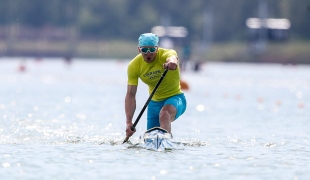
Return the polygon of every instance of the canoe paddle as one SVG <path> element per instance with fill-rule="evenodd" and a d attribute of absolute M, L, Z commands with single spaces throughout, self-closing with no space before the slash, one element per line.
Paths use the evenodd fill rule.
<path fill-rule="evenodd" d="M 134 131 L 136 126 L 145 110 L 153 96 L 158 88 L 163 79 L 168 71 L 168 69 L 165 69 L 165 70 L 161 77 L 157 83 L 155 87 L 149 97 L 144 106 L 139 114 L 132 127 L 131 128 L 132 131 Z M 122 142 L 124 143 L 128 141 L 129 140 L 129 136 L 126 136 L 125 140 Z"/>

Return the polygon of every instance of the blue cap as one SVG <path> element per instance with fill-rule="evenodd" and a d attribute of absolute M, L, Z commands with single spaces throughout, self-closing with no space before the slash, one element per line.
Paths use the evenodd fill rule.
<path fill-rule="evenodd" d="M 145 34 L 141 34 L 138 40 L 138 45 L 141 46 L 158 46 L 159 39 L 157 35 L 152 33 L 143 33 Z"/>

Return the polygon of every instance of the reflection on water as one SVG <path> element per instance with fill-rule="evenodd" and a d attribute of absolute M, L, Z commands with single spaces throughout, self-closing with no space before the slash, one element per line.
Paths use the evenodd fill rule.
<path fill-rule="evenodd" d="M 178 148 L 171 151 L 157 152 L 144 149 L 139 142 L 139 137 L 146 131 L 145 112 L 137 127 L 137 131 L 128 144 L 122 144 L 125 137 L 124 97 L 126 89 L 126 66 L 129 61 L 100 61 L 86 60 L 74 61 L 69 65 L 58 59 L 51 59 L 39 61 L 23 60 L 23 70 L 20 71 L 18 59 L 8 59 L 2 58 L 0 64 L 0 176 L 5 179 L 128 179 L 128 173 L 131 179 L 180 179 L 184 178 L 201 179 L 264 179 L 304 179 L 310 175 L 308 171 L 310 159 L 308 155 L 310 151 L 309 140 L 310 94 L 310 67 L 301 65 L 245 64 L 204 64 L 200 72 L 183 72 L 182 78 L 190 87 L 186 94 L 188 105 L 187 112 L 172 124 L 173 142 Z M 148 96 L 146 86 L 140 83 L 137 96 L 137 112 L 142 108 Z"/>

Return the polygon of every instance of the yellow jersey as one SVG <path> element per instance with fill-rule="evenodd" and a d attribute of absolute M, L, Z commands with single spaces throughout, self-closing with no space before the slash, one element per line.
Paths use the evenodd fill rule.
<path fill-rule="evenodd" d="M 152 92 L 164 71 L 163 65 L 166 61 L 166 59 L 172 56 L 178 57 L 175 50 L 159 48 L 158 49 L 156 57 L 153 62 L 149 63 L 145 62 L 141 54 L 137 55 L 134 59 L 130 61 L 127 71 L 128 77 L 128 85 L 138 85 L 138 79 L 140 78 L 144 83 L 148 85 L 149 89 L 149 95 Z M 161 101 L 172 96 L 183 93 L 180 86 L 180 71 L 179 67 L 175 70 L 169 70 L 151 100 L 157 101 Z"/>

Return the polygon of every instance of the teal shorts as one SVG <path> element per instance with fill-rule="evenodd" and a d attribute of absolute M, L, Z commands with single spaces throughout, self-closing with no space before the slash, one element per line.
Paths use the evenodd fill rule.
<path fill-rule="evenodd" d="M 176 113 L 175 120 L 185 112 L 187 103 L 184 94 L 182 93 L 183 94 L 179 94 L 166 99 L 167 100 L 159 101 L 160 102 L 151 100 L 148 106 L 147 117 L 147 129 L 150 129 L 154 127 L 160 127 L 159 119 L 159 115 L 161 110 L 163 106 L 168 105 L 173 105 L 176 109 L 177 112 Z"/>

